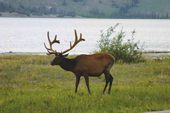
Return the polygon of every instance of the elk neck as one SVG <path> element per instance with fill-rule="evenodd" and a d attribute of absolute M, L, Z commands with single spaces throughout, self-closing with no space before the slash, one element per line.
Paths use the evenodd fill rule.
<path fill-rule="evenodd" d="M 76 65 L 76 59 L 74 58 L 75 59 L 64 58 L 63 59 L 60 63 L 60 65 L 59 63 L 60 67 L 67 71 L 73 71 L 73 70 Z"/>

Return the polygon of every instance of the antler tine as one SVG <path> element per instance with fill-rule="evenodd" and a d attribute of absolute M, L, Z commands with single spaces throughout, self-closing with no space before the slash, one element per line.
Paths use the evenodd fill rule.
<path fill-rule="evenodd" d="M 49 49 L 49 47 L 48 49 L 45 43 L 44 44 L 45 47 L 48 51 Z"/>
<path fill-rule="evenodd" d="M 53 47 L 51 47 L 53 43 L 60 43 L 59 39 L 58 41 L 57 39 L 57 35 L 55 35 L 55 37 L 53 41 L 50 40 L 49 32 L 47 32 L 47 35 L 50 46 L 51 48 Z"/>
<path fill-rule="evenodd" d="M 50 47 L 48 48 L 44 42 L 45 49 L 46 48 L 48 53 L 46 54 L 48 55 L 53 54 L 57 54 L 57 51 L 55 50 L 53 50 L 52 45 L 55 43 L 61 43 L 59 42 L 61 41 L 57 40 L 57 35 L 55 35 L 55 37 L 53 41 L 50 40 L 49 32 L 47 32 L 47 36 L 49 44 Z"/>
<path fill-rule="evenodd" d="M 49 34 L 49 30 L 47 33 L 47 36 L 50 47 L 51 49 L 51 43 Z M 47 45 L 46 48 L 47 50 Z"/>
<path fill-rule="evenodd" d="M 61 53 L 63 54 L 69 51 L 75 47 L 79 42 L 84 41 L 86 40 L 82 38 L 82 34 L 80 32 L 80 38 L 78 38 L 77 33 L 77 32 L 78 31 L 74 30 L 75 36 L 75 40 L 73 44 L 73 46 L 71 42 L 70 43 L 70 48 Z"/>
<path fill-rule="evenodd" d="M 75 34 L 75 41 L 79 40 L 78 39 L 77 32 L 78 31 L 74 30 Z"/>
<path fill-rule="evenodd" d="M 47 55 L 54 54 L 58 53 L 55 51 L 49 50 L 47 47 L 47 53 L 48 51 Z"/>
<path fill-rule="evenodd" d="M 80 38 L 83 42 L 84 41 L 86 40 L 82 38 L 82 33 L 80 33 Z"/>
<path fill-rule="evenodd" d="M 57 39 L 57 35 L 55 35 L 55 37 L 53 41 L 51 42 L 54 43 L 60 43 L 59 39 L 58 41 Z"/>

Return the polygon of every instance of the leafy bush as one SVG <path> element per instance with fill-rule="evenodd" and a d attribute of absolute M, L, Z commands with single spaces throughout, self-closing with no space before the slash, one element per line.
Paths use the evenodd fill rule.
<path fill-rule="evenodd" d="M 115 29 L 119 24 L 114 25 L 116 26 L 110 27 L 104 32 L 105 31 L 101 31 L 101 37 L 99 41 L 98 42 L 99 52 L 108 52 L 112 54 L 115 57 L 116 61 L 120 61 L 128 63 L 134 62 L 138 62 L 143 61 L 142 54 L 142 52 L 138 51 L 142 48 L 139 48 L 139 42 L 135 42 L 134 39 L 134 37 L 135 31 L 132 32 L 132 34 L 131 38 L 126 41 L 125 40 L 125 33 L 122 28 L 119 32 L 116 32 L 114 31 Z M 113 34 L 114 32 L 115 34 L 115 35 Z"/>

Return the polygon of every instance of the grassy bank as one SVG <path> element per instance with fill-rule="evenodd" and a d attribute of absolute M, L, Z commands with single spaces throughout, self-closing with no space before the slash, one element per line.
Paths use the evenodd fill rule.
<path fill-rule="evenodd" d="M 74 88 L 75 78 L 73 74 L 65 71 L 58 67 L 53 67 L 48 64 L 52 60 L 52 56 L 0 56 L 0 113 L 140 113 L 146 111 L 152 111 L 159 110 L 170 109 L 170 59 L 165 59 L 162 61 L 154 61 L 150 60 L 143 63 L 133 64 L 116 64 L 113 68 L 111 73 L 114 75 L 114 81 L 111 95 L 102 95 L 102 91 L 105 84 L 104 77 L 102 76 L 98 78 L 90 78 L 90 83 L 92 95 L 88 95 L 83 77 L 81 81 L 77 95 L 74 92 Z"/>

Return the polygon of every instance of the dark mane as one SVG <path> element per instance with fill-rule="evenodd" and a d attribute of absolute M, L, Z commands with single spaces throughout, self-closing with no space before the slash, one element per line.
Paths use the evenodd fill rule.
<path fill-rule="evenodd" d="M 64 58 L 59 65 L 62 66 L 60 67 L 67 71 L 70 71 L 74 69 L 76 65 L 76 63 L 77 63 L 75 58 L 73 59 Z"/>

